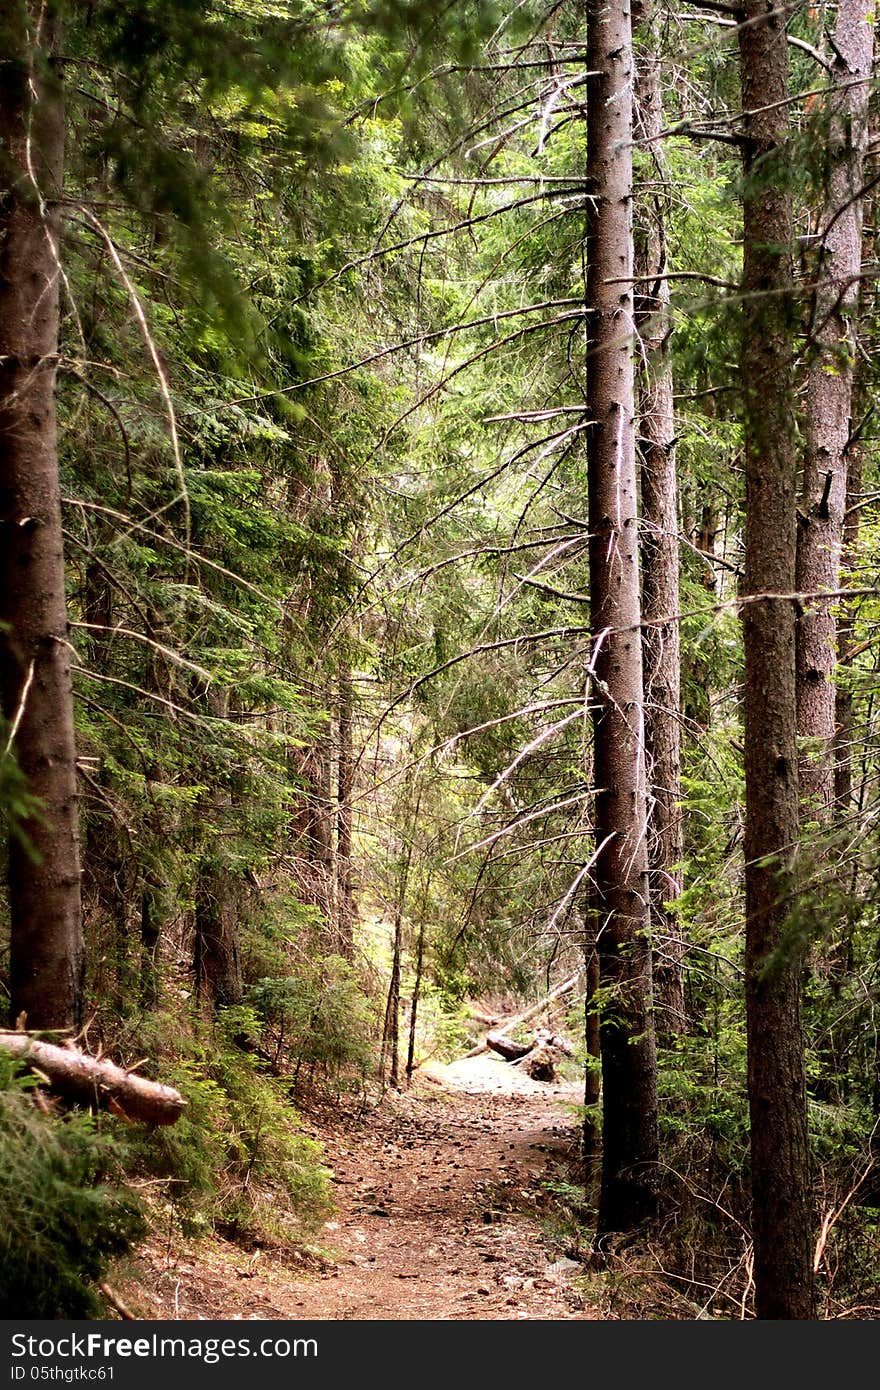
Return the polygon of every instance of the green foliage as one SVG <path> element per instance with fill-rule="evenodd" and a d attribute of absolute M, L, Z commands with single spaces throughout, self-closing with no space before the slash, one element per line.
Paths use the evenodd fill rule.
<path fill-rule="evenodd" d="M 328 1170 L 323 1166 L 320 1145 L 303 1134 L 290 1097 L 289 1084 L 274 1074 L 253 1050 L 261 1032 L 261 1020 L 251 1008 L 232 1007 L 221 1012 L 214 1025 L 185 1033 L 171 1016 L 154 1015 L 142 1024 L 138 1041 L 165 1051 L 164 1078 L 179 1089 L 187 1102 L 184 1113 L 174 1126 L 138 1134 L 133 1157 L 138 1170 L 164 1180 L 166 1212 L 189 1234 L 205 1233 L 213 1226 L 237 1238 L 261 1238 L 303 1242 L 326 1218 L 331 1208 Z"/>
<path fill-rule="evenodd" d="M 16 838 L 27 851 L 29 843 L 25 825 L 41 815 L 41 804 L 29 790 L 26 780 L 22 775 L 12 749 L 7 751 L 5 746 L 9 736 L 5 729 L 5 722 L 0 718 L 0 833 Z"/>
<path fill-rule="evenodd" d="M 297 1075 L 304 1064 L 338 1084 L 341 1079 L 363 1078 L 373 1063 L 372 1035 L 375 1023 L 370 1006 L 349 962 L 338 956 L 329 955 L 319 960 L 308 972 L 288 974 L 280 978 L 263 978 L 251 987 L 248 998 L 254 1009 L 253 1019 L 270 1033 L 277 1060 L 284 1056 Z"/>
<path fill-rule="evenodd" d="M 114 1120 L 75 1112 L 63 1116 L 43 1113 L 34 1103 L 34 1079 L 20 1073 L 7 1054 L 0 1053 L 0 1301 L 5 1317 L 52 1318 L 100 1317 L 103 1307 L 97 1288 L 112 1260 L 127 1253 L 147 1230 L 141 1202 L 125 1184 L 126 1149 L 119 1141 Z"/>
<path fill-rule="evenodd" d="M 185 1230 L 304 1237 L 328 1210 L 327 1172 L 290 1103 L 297 1081 L 365 1087 L 377 1060 L 393 922 L 401 924 L 403 998 L 412 995 L 416 941 L 424 940 L 418 1054 L 454 1055 L 465 1049 L 467 995 L 503 989 L 526 992 L 582 959 L 585 867 L 594 847 L 590 720 L 585 413 L 583 29 L 576 6 L 554 10 L 432 0 L 351 0 L 329 13 L 309 0 L 101 0 L 66 6 L 68 146 L 59 417 L 70 613 L 81 762 L 89 984 L 105 1039 L 182 1089 L 188 1109 L 174 1128 L 138 1132 L 132 1160 Z M 742 640 L 735 604 L 742 560 L 742 428 L 739 405 L 740 151 L 722 141 L 692 140 L 688 128 L 739 109 L 735 28 L 710 29 L 679 15 L 661 40 L 667 136 L 635 145 L 637 239 L 662 206 L 670 277 L 682 568 L 684 890 L 674 909 L 685 940 L 689 1036 L 661 1049 L 661 1133 L 682 1269 L 716 1287 L 747 1218 L 745 1042 L 743 1033 Z M 824 1184 L 841 1196 L 868 1152 L 878 1097 L 876 594 L 863 593 L 852 619 L 853 657 L 837 678 L 854 703 L 861 786 L 836 839 L 805 823 L 790 941 L 811 946 L 806 1008 L 814 1150 Z M 113 1210 L 108 1123 L 43 1121 L 12 1082 L 3 1144 L 34 1131 L 54 1213 L 64 1181 L 84 1232 L 98 1231 L 100 1202 Z M 220 1010 L 193 976 L 194 923 L 206 899 L 233 921 L 243 1003 Z M 340 952 L 342 699 L 352 687 L 357 970 Z M 823 187 L 822 104 L 803 115 L 784 181 L 806 213 Z M 876 580 L 876 441 L 866 435 L 862 542 L 851 576 L 867 591 Z M 38 810 L 22 784 L 0 720 L 0 820 L 15 835 Z M 806 53 L 791 52 L 797 91 L 813 82 Z M 792 17 L 791 32 L 824 43 L 806 10 Z M 69 1231 L 58 1238 L 72 1269 L 86 1258 Z M 865 403 L 878 386 L 867 348 Z M 757 179 L 778 179 L 773 160 L 758 161 Z M 606 988 L 596 1002 L 611 1019 L 616 1001 Z"/>

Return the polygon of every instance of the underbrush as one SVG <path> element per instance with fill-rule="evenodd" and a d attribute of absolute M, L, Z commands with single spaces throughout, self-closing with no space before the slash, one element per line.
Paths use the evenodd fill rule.
<path fill-rule="evenodd" d="M 77 1111 L 61 1115 L 35 1094 L 36 1079 L 23 1073 L 17 1063 L 0 1053 L 0 1306 L 5 1317 L 49 1318 L 102 1316 L 104 1310 L 98 1288 L 111 1262 L 130 1251 L 147 1230 L 143 1204 L 125 1182 L 131 1156 L 122 1122 L 107 1115 L 94 1116 Z"/>
<path fill-rule="evenodd" d="M 581 1153 L 573 1152 L 555 1176 L 545 1182 L 547 1233 L 584 1267 L 579 1283 L 591 1306 L 608 1318 L 659 1320 L 743 1320 L 753 1316 L 753 1254 L 750 1235 L 749 1149 L 744 1050 L 734 1033 L 721 1033 L 707 1062 L 704 1039 L 685 1037 L 663 1054 L 660 1076 L 661 1157 L 657 1178 L 658 1216 L 635 1232 L 596 1239 L 597 1180 L 585 1187 Z M 873 1135 L 871 1118 L 857 1107 L 810 1102 L 810 1126 L 815 1198 L 813 1229 L 819 1319 L 880 1319 L 880 1183 L 866 1135 Z"/>
<path fill-rule="evenodd" d="M 176 1225 L 185 1236 L 196 1236 L 214 1229 L 234 1239 L 303 1243 L 321 1225 L 332 1209 L 328 1171 L 323 1164 L 321 1145 L 304 1134 L 291 1100 L 290 1082 L 276 1075 L 256 1050 L 263 1023 L 251 1008 L 237 1007 L 223 1010 L 216 1021 L 182 1024 L 169 1015 L 153 1014 L 138 1026 L 136 1043 L 153 1057 L 163 1080 L 179 1089 L 187 1105 L 177 1124 L 159 1130 L 139 1126 L 132 1142 L 133 1167 L 139 1176 L 156 1179 L 151 1203 L 154 1221 L 165 1228 Z"/>

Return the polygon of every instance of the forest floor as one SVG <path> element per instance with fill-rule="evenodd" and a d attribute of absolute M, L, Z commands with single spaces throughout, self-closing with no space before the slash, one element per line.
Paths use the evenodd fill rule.
<path fill-rule="evenodd" d="M 582 1097 L 580 1085 L 537 1083 L 492 1054 L 444 1065 L 428 1064 L 416 1074 L 413 1086 L 360 1113 L 356 1106 L 314 1102 L 301 1110 L 304 1128 L 324 1145 L 326 1162 L 333 1172 L 334 1212 L 307 1252 L 275 1247 L 252 1250 L 214 1238 L 187 1246 L 154 1238 L 140 1250 L 133 1275 L 116 1285 L 138 1317 L 193 1319 L 376 1320 L 436 1320 L 593 1319 L 602 1316 L 584 1290 L 588 1272 L 578 1260 L 577 1236 L 553 1190 L 569 1181 L 579 1133 L 573 1107 Z"/>

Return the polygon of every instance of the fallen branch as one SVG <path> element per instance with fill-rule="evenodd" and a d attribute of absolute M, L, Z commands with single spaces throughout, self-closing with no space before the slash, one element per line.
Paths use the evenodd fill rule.
<path fill-rule="evenodd" d="M 73 1047 L 50 1044 L 22 1032 L 0 1031 L 0 1047 L 20 1059 L 55 1092 L 83 1104 L 99 1106 L 132 1121 L 138 1120 L 155 1125 L 172 1124 L 180 1117 L 186 1102 L 178 1091 L 168 1086 L 147 1080 L 105 1059 L 94 1058 Z"/>
<path fill-rule="evenodd" d="M 555 987 L 550 993 L 541 1000 L 493 1031 L 492 1036 L 496 1039 L 501 1038 L 520 1025 L 527 1022 L 538 1015 L 557 999 L 574 990 L 582 973 L 579 969 L 575 974 Z M 465 1059 L 484 1053 L 491 1046 L 500 1051 L 496 1046 L 485 1041 L 465 1053 Z"/>
<path fill-rule="evenodd" d="M 99 1286 L 100 1291 L 110 1306 L 119 1314 L 121 1319 L 136 1321 L 138 1320 L 135 1314 L 129 1310 L 127 1306 L 116 1292 L 107 1283 L 101 1282 Z"/>

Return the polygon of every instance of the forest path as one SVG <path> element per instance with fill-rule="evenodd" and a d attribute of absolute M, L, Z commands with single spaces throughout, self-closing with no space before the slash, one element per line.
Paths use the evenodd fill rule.
<path fill-rule="evenodd" d="M 163 1273 L 151 1259 L 156 1316 L 190 1318 L 275 1318 L 304 1320 L 451 1319 L 581 1319 L 594 1317 L 571 1281 L 584 1270 L 566 1254 L 567 1234 L 552 1218 L 546 1179 L 561 1178 L 577 1140 L 577 1120 L 570 1106 L 581 1098 L 580 1086 L 535 1083 L 509 1064 L 491 1056 L 422 1069 L 411 1089 L 388 1096 L 381 1106 L 359 1117 L 335 1109 L 304 1115 L 304 1126 L 324 1143 L 327 1163 L 333 1169 L 335 1212 L 316 1239 L 324 1258 L 304 1261 L 291 1252 L 260 1252 L 256 1259 L 221 1241 L 197 1248 L 187 1257 L 174 1256 Z"/>

